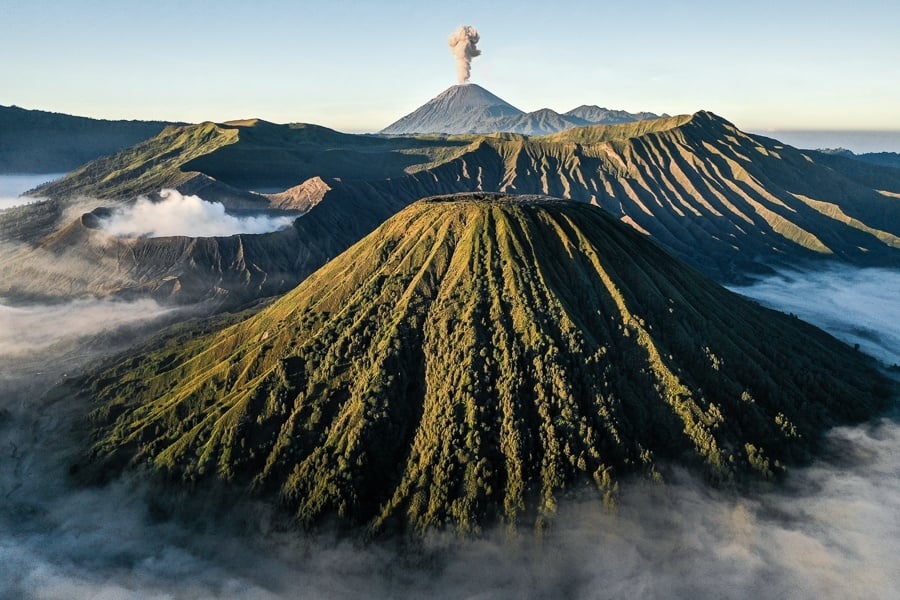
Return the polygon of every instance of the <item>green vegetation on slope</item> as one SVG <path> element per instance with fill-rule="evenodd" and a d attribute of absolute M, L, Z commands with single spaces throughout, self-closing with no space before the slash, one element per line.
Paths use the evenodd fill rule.
<path fill-rule="evenodd" d="M 683 125 L 691 121 L 692 115 L 679 115 L 672 117 L 665 117 L 612 125 L 596 125 L 574 128 L 540 137 L 540 139 L 555 142 L 573 142 L 581 144 L 594 144 L 614 140 L 623 140 L 642 136 L 647 134 L 669 130 Z"/>
<path fill-rule="evenodd" d="M 167 127 L 157 136 L 126 150 L 90 162 L 61 179 L 38 188 L 35 195 L 53 197 L 86 196 L 97 198 L 128 199 L 158 191 L 165 187 L 175 187 L 191 178 L 193 174 L 180 170 L 181 165 L 192 159 L 238 141 L 237 131 L 208 122 L 197 125 Z"/>
<path fill-rule="evenodd" d="M 596 207 L 559 201 L 460 197 L 422 201 L 405 209 L 262 312 L 220 332 L 173 340 L 167 345 L 129 359 L 92 379 L 89 387 L 99 403 L 91 418 L 98 430 L 91 454 L 94 470 L 104 474 L 126 465 L 145 465 L 178 481 L 223 480 L 276 497 L 305 524 L 330 516 L 377 531 L 446 529 L 475 534 L 486 522 L 541 526 L 565 491 L 588 484 L 601 500 L 614 501 L 620 478 L 632 472 L 660 480 L 670 460 L 698 470 L 713 481 L 727 483 L 748 476 L 772 477 L 813 449 L 822 430 L 832 423 L 866 418 L 879 408 L 887 391 L 868 358 L 801 321 L 757 306 L 705 279 Z"/>

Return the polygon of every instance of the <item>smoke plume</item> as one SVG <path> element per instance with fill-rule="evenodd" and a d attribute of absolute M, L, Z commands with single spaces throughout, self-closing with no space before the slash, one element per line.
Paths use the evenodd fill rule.
<path fill-rule="evenodd" d="M 133 206 L 116 212 L 103 223 L 104 230 L 117 237 L 155 237 L 178 236 L 202 237 L 227 236 L 243 233 L 265 233 L 289 226 L 296 217 L 290 216 L 251 216 L 239 217 L 227 214 L 224 205 L 218 202 L 208 202 L 195 195 L 183 195 L 174 189 L 163 189 L 160 193 L 162 201 L 156 202 L 144 197 L 138 199 Z"/>
<path fill-rule="evenodd" d="M 470 77 L 471 67 L 471 60 L 481 54 L 481 51 L 477 49 L 476 45 L 479 41 L 480 37 L 477 31 L 474 27 L 466 25 L 467 26 L 460 26 L 449 38 L 448 42 L 452 53 L 456 60 L 456 67 L 458 80 L 460 84 L 467 83 Z"/>

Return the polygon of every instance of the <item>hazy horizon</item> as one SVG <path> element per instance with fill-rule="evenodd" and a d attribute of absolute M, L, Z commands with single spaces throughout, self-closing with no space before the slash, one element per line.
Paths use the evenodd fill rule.
<path fill-rule="evenodd" d="M 527 112 L 546 107 L 562 112 L 584 103 L 617 109 L 675 114 L 711 110 L 746 130 L 900 130 L 900 63 L 900 44 L 893 27 L 900 19 L 900 5 L 862 0 L 848 10 L 844 6 L 803 0 L 789 4 L 764 2 L 750 8 L 701 0 L 632 6 L 625 15 L 616 3 L 577 0 L 557 11 L 541 3 L 496 3 L 487 8 L 474 1 L 415 6 L 398 0 L 375 4 L 329 3 L 307 11 L 307 4 L 262 0 L 249 9 L 232 0 L 216 3 L 164 1 L 152 3 L 102 1 L 49 6 L 43 2 L 3 1 L 0 50 L 17 60 L 0 63 L 0 104 L 103 118 L 200 122 L 256 117 L 276 122 L 310 122 L 349 132 L 380 130 L 455 83 L 454 62 L 447 45 L 447 36 L 463 23 L 478 27 L 482 54 L 472 62 L 472 80 Z"/>
<path fill-rule="evenodd" d="M 826 149 L 845 148 L 857 154 L 877 152 L 891 152 L 900 153 L 900 129 L 869 130 L 863 129 L 855 130 L 817 129 L 753 129 L 741 127 L 739 123 L 734 123 L 748 133 L 761 135 L 772 138 L 801 149 Z M 363 134 L 377 133 L 391 123 L 387 123 L 377 128 L 363 129 L 346 129 L 332 128 L 346 133 Z M 73 114 L 72 116 L 100 119 L 115 120 L 111 117 L 98 114 Z M 9 105 L 29 110 L 53 112 L 39 106 L 29 106 Z M 226 119 L 218 122 L 232 121 L 255 117 L 246 116 Z M 295 122 L 304 122 L 329 127 L 328 123 L 312 123 L 308 121 L 291 121 Z M 33 175 L 39 178 L 43 175 L 37 173 L 23 173 L 15 175 Z M 574 106 L 564 110 L 552 109 L 563 113 L 576 107 Z M 603 107 L 605 108 L 627 110 L 620 107 Z M 149 118 L 144 120 L 154 121 L 163 119 Z M 515 102 L 502 98 L 515 106 Z M 727 119 L 729 115 L 719 115 Z"/>

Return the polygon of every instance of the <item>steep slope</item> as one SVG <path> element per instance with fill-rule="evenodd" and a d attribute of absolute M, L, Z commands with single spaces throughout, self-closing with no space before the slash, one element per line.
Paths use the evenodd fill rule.
<path fill-rule="evenodd" d="M 894 152 L 868 152 L 870 153 L 854 154 L 853 158 L 860 161 L 882 166 L 900 169 L 900 153 Z"/>
<path fill-rule="evenodd" d="M 299 280 L 297 269 L 311 270 L 328 258 L 313 248 L 312 254 L 318 257 L 312 267 L 303 265 L 301 254 L 316 237 L 299 238 L 300 232 L 294 227 L 266 234 L 192 238 L 183 236 L 133 239 L 112 237 L 97 229 L 95 213 L 89 211 L 65 227 L 45 237 L 36 245 L 25 244 L 0 249 L 5 275 L 0 284 L 0 296 L 13 301 L 54 301 L 89 296 L 113 296 L 123 298 L 143 296 L 174 303 L 208 302 L 217 307 L 236 306 L 290 290 Z"/>
<path fill-rule="evenodd" d="M 349 185 L 333 180 L 320 205 L 353 196 L 355 204 L 385 202 L 473 190 L 525 194 L 544 194 L 595 204 L 652 238 L 706 274 L 721 281 L 739 281 L 751 273 L 764 272 L 773 267 L 825 260 L 900 268 L 900 183 L 893 169 L 864 165 L 856 169 L 852 161 L 842 167 L 820 161 L 816 153 L 802 152 L 773 140 L 748 135 L 713 113 L 702 113 L 608 126 L 578 128 L 543 137 L 526 138 L 506 135 L 476 137 L 444 161 L 410 167 L 408 177 Z"/>
<path fill-rule="evenodd" d="M 200 174 L 181 170 L 181 166 L 193 159 L 238 141 L 238 129 L 225 127 L 209 122 L 196 125 L 167 127 L 160 134 L 133 147 L 88 163 L 61 179 L 42 186 L 35 191 L 35 195 L 53 198 L 79 196 L 113 199 L 129 199 L 144 194 L 156 192 L 165 187 L 173 188 L 183 184 Z"/>
<path fill-rule="evenodd" d="M 408 207 L 262 312 L 221 332 L 174 340 L 96 376 L 89 385 L 99 404 L 91 419 L 99 429 L 86 469 L 105 476 L 125 465 L 144 465 L 177 481 L 223 480 L 279 498 L 305 524 L 331 517 L 375 531 L 450 528 L 471 533 L 488 521 L 541 526 L 565 491 L 590 484 L 599 499 L 613 500 L 620 478 L 632 472 L 663 480 L 670 461 L 697 470 L 718 482 L 780 473 L 788 461 L 804 457 L 829 423 L 866 418 L 883 403 L 887 389 L 868 358 L 795 318 L 761 308 L 703 278 L 594 206 L 538 198 L 510 199 L 468 196 L 422 201 Z"/>
<path fill-rule="evenodd" d="M 0 106 L 0 173 L 56 173 L 69 171 L 93 159 L 134 145 L 158 134 L 170 123 L 151 121 L 110 121 L 21 108 L 16 106 Z"/>
<path fill-rule="evenodd" d="M 133 147 L 89 163 L 65 177 L 35 190 L 33 195 L 64 199 L 81 196 L 106 199 L 129 199 L 157 192 L 164 187 L 185 190 L 185 186 L 206 186 L 211 198 L 236 208 L 248 208 L 266 203 L 265 199 L 249 194 L 250 190 L 279 192 L 315 176 L 354 179 L 377 179 L 403 175 L 406 168 L 433 160 L 450 148 L 465 144 L 457 141 L 413 139 L 390 140 L 377 137 L 345 134 L 320 126 L 304 124 L 277 125 L 256 119 L 222 123 L 207 122 L 196 125 L 167 128 L 157 136 Z"/>
<path fill-rule="evenodd" d="M 290 228 L 263 234 L 241 234 L 224 237 L 191 237 L 119 238 L 110 236 L 98 228 L 97 214 L 109 212 L 106 208 L 90 202 L 64 208 L 60 202 L 51 201 L 8 211 L 0 216 L 0 247 L 0 261 L 5 276 L 0 279 L 0 296 L 10 301 L 57 301 L 75 297 L 98 296 L 130 297 L 147 296 L 173 304 L 208 303 L 217 308 L 233 308 L 290 290 L 302 279 L 367 233 L 404 205 L 387 201 L 371 206 L 349 199 L 335 201 L 295 221 Z M 358 215 L 358 220 L 347 219 L 347 213 Z"/>
<path fill-rule="evenodd" d="M 851 166 L 841 170 L 818 162 L 815 153 L 805 153 L 771 140 L 749 136 L 715 114 L 703 113 L 611 126 L 591 126 L 531 139 L 482 138 L 453 160 L 415 174 L 421 195 L 476 189 L 486 191 L 548 194 L 598 205 L 648 235 L 707 274 L 721 280 L 738 280 L 746 273 L 761 271 L 772 265 L 824 259 L 900 268 L 900 185 L 895 170 L 870 166 L 854 171 Z M 389 182 L 395 190 L 399 182 Z"/>
<path fill-rule="evenodd" d="M 498 130 L 493 128 L 493 123 L 504 118 L 517 117 L 525 113 L 476 84 L 461 84 L 452 86 L 414 111 L 382 130 L 382 134 L 403 135 L 422 133 L 448 133 L 461 134 Z"/>

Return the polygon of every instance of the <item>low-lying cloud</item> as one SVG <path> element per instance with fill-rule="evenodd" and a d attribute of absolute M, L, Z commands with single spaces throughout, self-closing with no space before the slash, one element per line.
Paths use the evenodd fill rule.
<path fill-rule="evenodd" d="M 38 186 L 56 180 L 64 174 L 2 174 L 0 177 L 0 210 L 32 203 L 39 200 L 40 198 L 26 197 L 20 195 Z"/>
<path fill-rule="evenodd" d="M 102 221 L 104 230 L 112 235 L 120 237 L 157 237 L 178 236 L 203 237 L 228 236 L 243 233 L 264 233 L 278 230 L 290 225 L 296 217 L 260 215 L 252 216 L 236 216 L 227 213 L 222 203 L 206 201 L 195 195 L 184 195 L 174 189 L 163 189 L 160 193 L 161 201 L 154 201 L 144 197 L 138 198 L 133 205 L 118 210 Z"/>
<path fill-rule="evenodd" d="M 112 300 L 84 299 L 49 305 L 6 305 L 0 297 L 0 356 L 15 356 L 39 351 L 67 339 L 74 341 L 80 338 L 111 331 L 161 316 L 173 312 L 172 308 L 162 306 L 152 299 L 143 299 L 129 302 Z"/>
<path fill-rule="evenodd" d="M 40 200 L 40 199 L 28 197 L 13 197 L 0 195 L 0 210 L 26 205 Z"/>
<path fill-rule="evenodd" d="M 889 364 L 900 364 L 900 271 L 874 268 L 862 269 L 835 267 L 814 272 L 782 271 L 775 276 L 764 278 L 749 286 L 731 288 L 732 290 L 755 299 L 767 306 L 791 313 L 830 332 L 837 337 L 851 344 L 859 344 L 860 349 Z"/>
<path fill-rule="evenodd" d="M 900 430 L 895 414 L 876 423 L 832 430 L 824 456 L 808 467 L 792 469 L 785 485 L 740 496 L 718 491 L 682 472 L 671 473 L 666 487 L 638 481 L 623 484 L 618 510 L 608 513 L 598 501 L 572 499 L 562 502 L 550 532 L 539 538 L 526 531 L 511 539 L 501 527 L 476 541 L 437 536 L 408 548 L 380 542 L 365 544 L 345 538 L 285 530 L 269 508 L 247 499 L 235 502 L 203 492 L 202 486 L 164 503 L 190 505 L 188 520 L 161 511 L 153 491 L 139 475 L 127 476 L 100 488 L 74 486 L 66 472 L 85 442 L 72 435 L 72 423 L 88 409 L 69 397 L 47 394 L 68 356 L 64 337 L 49 346 L 43 335 L 32 341 L 23 335 L 20 348 L 11 335 L 0 349 L 0 363 L 13 382 L 0 391 L 0 597 L 45 598 L 394 598 L 747 598 L 895 598 L 900 582 L 895 558 L 900 554 Z M 810 274 L 816 293 L 806 299 L 809 305 L 836 303 L 845 309 L 830 315 L 841 330 L 850 330 L 858 315 L 871 313 L 868 293 L 847 294 L 841 283 L 861 291 L 885 281 L 882 273 L 867 270 L 830 275 Z M 58 312 L 58 307 L 34 307 L 29 323 L 37 323 L 41 313 L 62 332 L 102 331 L 103 311 Z M 28 347 L 40 355 L 45 381 L 29 377 L 38 363 L 18 359 Z M 783 284 L 796 292 L 806 274 L 795 273 Z M 67 314 L 81 325 L 64 324 Z M 900 318 L 889 325 L 897 333 Z M 799 313 L 799 306 L 780 308 Z"/>

